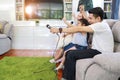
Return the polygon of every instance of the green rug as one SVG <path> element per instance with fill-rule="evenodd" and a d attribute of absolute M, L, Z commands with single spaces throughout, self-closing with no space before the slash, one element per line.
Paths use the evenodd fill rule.
<path fill-rule="evenodd" d="M 51 58 L 45 57 L 38 57 L 40 58 L 36 57 L 6 57 L 1 60 L 0 61 L 0 80 L 57 80 L 56 75 L 55 71 L 54 73 L 55 64 L 53 64 L 49 63 L 49 59 Z"/>

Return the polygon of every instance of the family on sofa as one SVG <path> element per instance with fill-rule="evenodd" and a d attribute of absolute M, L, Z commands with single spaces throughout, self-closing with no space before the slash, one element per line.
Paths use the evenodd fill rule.
<path fill-rule="evenodd" d="M 120 61 L 120 41 L 120 37 L 119 33 L 120 33 L 119 29 L 120 27 L 118 25 L 120 22 L 115 20 L 111 20 L 111 23 L 109 20 L 103 21 L 103 16 L 104 12 L 100 7 L 96 7 L 94 8 L 89 10 L 89 15 L 88 20 L 91 25 L 87 26 L 88 27 L 84 26 L 80 27 L 81 26 L 76 26 L 69 24 L 67 25 L 72 27 L 68 28 L 52 28 L 49 30 L 53 33 L 71 33 L 82 32 L 86 32 L 93 33 L 92 46 L 90 49 L 84 50 L 70 50 L 66 52 L 64 67 L 63 72 L 63 80 L 118 80 L 120 76 L 120 67 L 119 69 Z"/>

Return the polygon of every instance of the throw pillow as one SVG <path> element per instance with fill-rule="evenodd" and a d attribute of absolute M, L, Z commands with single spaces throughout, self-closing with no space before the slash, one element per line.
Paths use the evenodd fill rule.
<path fill-rule="evenodd" d="M 2 20 L 0 20 L 1 30 L 0 28 L 0 33 L 3 34 L 4 30 L 4 26 L 9 22 Z"/>
<path fill-rule="evenodd" d="M 2 32 L 2 25 L 0 23 L 0 35 Z"/>

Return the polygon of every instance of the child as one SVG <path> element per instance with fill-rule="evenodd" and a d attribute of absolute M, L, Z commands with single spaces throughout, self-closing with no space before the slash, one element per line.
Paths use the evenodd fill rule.
<path fill-rule="evenodd" d="M 87 33 L 75 33 L 73 34 L 73 38 L 72 40 L 71 43 L 70 43 L 67 45 L 63 49 L 62 48 L 60 54 L 58 54 L 59 56 L 55 57 L 54 59 L 50 60 L 50 62 L 54 62 L 58 60 L 60 58 L 62 59 L 62 61 L 59 66 L 55 69 L 58 70 L 62 68 L 65 60 L 65 52 L 69 50 L 77 49 L 77 50 L 83 50 L 83 49 L 87 49 L 88 44 L 87 44 Z M 78 24 L 77 25 L 82 25 L 82 26 L 86 26 L 89 25 L 88 21 L 86 19 L 79 19 L 78 22 L 77 22 Z M 68 25 L 72 25 L 67 22 L 66 20 L 63 21 Z M 61 58 L 61 56 L 63 57 Z M 63 55 L 63 56 L 62 55 Z"/>
<path fill-rule="evenodd" d="M 74 19 L 74 20 L 76 23 L 78 19 L 82 19 L 83 18 L 88 19 L 87 14 L 88 14 L 86 10 L 85 12 L 85 8 L 84 4 L 81 3 L 79 6 L 79 12 L 78 10 L 77 14 L 75 14 L 73 13 L 72 15 Z"/>

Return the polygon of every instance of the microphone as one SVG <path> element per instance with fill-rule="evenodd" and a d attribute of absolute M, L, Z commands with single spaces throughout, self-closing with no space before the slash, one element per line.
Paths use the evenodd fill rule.
<path fill-rule="evenodd" d="M 72 21 L 69 23 L 73 24 L 75 22 Z"/>
<path fill-rule="evenodd" d="M 48 24 L 45 26 L 49 29 L 51 29 L 51 26 Z"/>

